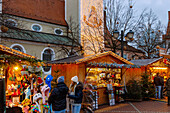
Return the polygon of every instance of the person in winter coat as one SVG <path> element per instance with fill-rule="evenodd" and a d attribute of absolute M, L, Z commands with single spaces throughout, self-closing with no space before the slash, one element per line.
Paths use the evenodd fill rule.
<path fill-rule="evenodd" d="M 55 113 L 65 113 L 66 105 L 66 96 L 68 93 L 68 88 L 64 82 L 64 76 L 62 76 L 58 78 L 57 81 L 57 85 L 53 90 L 51 93 L 50 98 L 49 96 L 48 103 L 51 104 L 52 104 L 52 109 L 54 112 Z"/>
<path fill-rule="evenodd" d="M 159 75 L 159 74 L 158 72 L 154 78 L 155 90 L 155 98 L 159 98 L 160 100 L 161 96 L 161 87 L 162 83 L 161 78 Z M 158 96 L 157 94 L 158 92 Z"/>
<path fill-rule="evenodd" d="M 71 105 L 72 107 L 71 106 L 72 113 L 80 113 L 81 105 L 83 97 L 83 90 L 82 92 L 83 88 L 83 83 L 79 82 L 78 83 L 78 78 L 79 77 L 75 76 L 71 78 L 72 84 L 71 82 L 70 89 L 70 95 L 69 93 L 68 98 L 73 99 L 74 100 Z"/>
<path fill-rule="evenodd" d="M 170 76 L 166 82 L 166 86 L 168 99 L 168 105 L 170 105 Z"/>

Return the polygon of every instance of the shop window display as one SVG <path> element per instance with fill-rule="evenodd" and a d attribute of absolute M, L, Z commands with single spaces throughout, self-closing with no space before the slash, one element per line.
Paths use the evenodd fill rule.
<path fill-rule="evenodd" d="M 50 88 L 48 85 L 44 85 L 44 83 L 41 77 L 42 77 L 42 68 L 38 66 L 33 66 L 35 67 L 29 66 L 18 66 L 18 68 L 12 67 L 14 68 L 9 69 L 7 79 L 8 79 L 7 81 L 6 100 L 6 107 L 8 112 L 10 108 L 18 107 L 19 109 L 20 107 L 22 108 L 22 112 L 27 113 L 30 111 L 31 112 L 48 112 L 49 108 L 49 105 L 47 104 L 47 100 L 49 96 Z M 43 101 L 38 101 L 41 100 Z"/>
<path fill-rule="evenodd" d="M 97 87 L 97 89 L 98 95 L 100 99 L 98 100 L 99 104 L 109 103 L 110 105 L 114 105 L 116 100 L 116 102 L 119 102 L 124 101 L 123 97 L 124 93 L 124 89 L 122 85 L 120 84 L 122 79 L 121 76 L 121 68 L 87 68 L 86 84 L 91 84 L 96 87 Z M 108 84 L 113 87 L 113 89 L 112 91 L 107 88 Z M 109 100 L 106 99 L 109 97 Z"/>
<path fill-rule="evenodd" d="M 88 71 L 87 75 L 88 75 L 86 78 L 89 83 L 93 83 L 92 84 L 97 86 L 98 87 L 107 87 L 107 85 L 110 81 L 112 85 L 115 86 L 120 86 L 121 76 L 121 69 L 115 69 L 99 68 L 87 68 L 87 73 Z"/>

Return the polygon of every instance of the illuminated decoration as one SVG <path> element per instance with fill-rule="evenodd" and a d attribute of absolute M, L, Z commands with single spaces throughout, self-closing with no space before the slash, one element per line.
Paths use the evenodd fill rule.
<path fill-rule="evenodd" d="M 16 67 L 13 68 L 16 70 L 20 69 L 16 66 Z"/>
<path fill-rule="evenodd" d="M 136 65 L 120 64 L 114 63 L 101 63 L 91 62 L 86 65 L 90 67 L 91 67 L 95 66 L 93 67 L 97 67 L 110 68 L 124 68 L 122 67 L 131 68 L 140 68 L 140 66 Z"/>
<path fill-rule="evenodd" d="M 101 27 L 102 21 L 97 15 L 97 12 L 95 7 L 93 5 L 91 8 L 90 14 L 87 21 L 87 18 L 84 14 L 84 17 L 83 18 L 85 23 L 89 26 L 94 28 L 98 28 L 100 25 Z"/>
<path fill-rule="evenodd" d="M 18 64 L 19 65 L 23 65 L 21 64 L 28 65 L 37 66 L 41 66 L 44 65 L 42 61 L 33 56 L 27 54 L 16 50 L 10 48 L 2 45 L 0 45 L 0 50 L 3 54 L 0 55 L 0 66 L 4 68 L 7 68 L 9 66 Z"/>
<path fill-rule="evenodd" d="M 153 67 L 153 69 L 161 69 L 166 70 L 168 68 L 166 67 Z"/>

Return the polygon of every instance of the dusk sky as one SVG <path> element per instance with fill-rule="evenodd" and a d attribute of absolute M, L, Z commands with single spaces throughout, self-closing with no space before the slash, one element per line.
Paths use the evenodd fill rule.
<path fill-rule="evenodd" d="M 152 8 L 154 13 L 156 14 L 159 19 L 160 21 L 161 19 L 162 25 L 163 23 L 166 27 L 168 23 L 168 11 L 170 11 L 170 0 L 133 0 L 135 1 L 131 0 L 134 2 L 135 2 L 134 9 L 138 11 L 136 12 L 140 12 L 145 8 L 147 8 L 149 10 L 151 8 Z"/>

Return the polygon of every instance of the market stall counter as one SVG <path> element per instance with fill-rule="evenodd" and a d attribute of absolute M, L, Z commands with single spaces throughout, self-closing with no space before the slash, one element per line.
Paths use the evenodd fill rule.
<path fill-rule="evenodd" d="M 97 86 L 98 98 L 98 105 L 108 104 L 113 105 L 116 103 L 114 102 L 119 102 L 124 101 L 123 98 L 124 90 L 124 86 L 120 84 L 121 78 L 121 69 L 119 68 L 111 69 L 113 68 L 87 68 L 88 72 L 88 76 L 86 76 L 86 83 L 90 83 L 96 86 Z"/>

